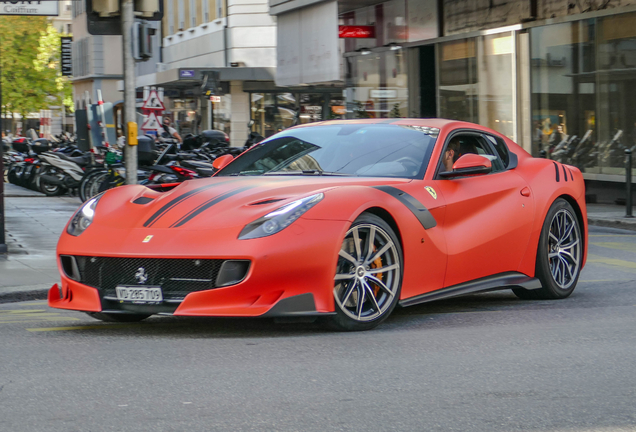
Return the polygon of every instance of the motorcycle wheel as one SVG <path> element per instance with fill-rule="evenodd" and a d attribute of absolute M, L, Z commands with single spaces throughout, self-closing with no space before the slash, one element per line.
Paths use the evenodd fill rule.
<path fill-rule="evenodd" d="M 90 172 L 84 176 L 78 188 L 78 195 L 81 201 L 85 202 L 93 196 L 98 193 L 98 192 L 94 185 L 95 181 L 103 176 L 108 174 L 108 171 L 104 169 L 94 170 Z"/>
<path fill-rule="evenodd" d="M 52 184 L 41 178 L 39 180 L 39 188 L 41 192 L 48 196 L 59 196 L 64 194 L 68 189 L 61 185 Z M 45 170 L 40 174 L 47 174 L 50 170 Z"/>

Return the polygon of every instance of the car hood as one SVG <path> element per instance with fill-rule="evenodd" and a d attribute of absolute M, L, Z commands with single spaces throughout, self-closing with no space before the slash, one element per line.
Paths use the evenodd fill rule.
<path fill-rule="evenodd" d="M 140 185 L 125 186 L 108 191 L 100 200 L 96 208 L 93 225 L 124 229 L 142 228 L 199 230 L 213 228 L 217 229 L 247 224 L 284 205 L 297 199 L 325 191 L 328 200 L 328 191 L 335 188 L 356 186 L 397 185 L 409 183 L 408 179 L 325 177 L 274 176 L 270 177 L 258 177 L 219 177 L 185 182 L 167 192 L 157 192 Z"/>

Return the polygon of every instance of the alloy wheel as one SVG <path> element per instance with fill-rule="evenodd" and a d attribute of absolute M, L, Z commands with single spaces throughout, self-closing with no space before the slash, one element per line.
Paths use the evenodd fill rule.
<path fill-rule="evenodd" d="M 391 307 L 399 289 L 401 274 L 399 253 L 396 245 L 389 234 L 385 230 L 374 224 L 360 224 L 352 227 L 345 236 L 339 255 L 337 269 L 335 277 L 334 296 L 336 303 L 348 317 L 358 322 L 365 322 L 372 321 L 384 315 Z"/>
<path fill-rule="evenodd" d="M 580 270 L 581 252 L 581 242 L 579 230 L 577 228 L 578 222 L 575 216 L 565 209 L 561 209 L 553 216 L 550 226 L 548 244 L 548 259 L 551 273 L 554 281 L 560 289 L 565 290 L 569 289 L 576 280 Z"/>

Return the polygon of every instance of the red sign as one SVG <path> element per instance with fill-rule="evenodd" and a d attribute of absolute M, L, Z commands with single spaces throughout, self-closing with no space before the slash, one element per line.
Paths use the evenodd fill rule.
<path fill-rule="evenodd" d="M 339 25 L 339 38 L 375 38 L 375 26 L 346 25 Z"/>

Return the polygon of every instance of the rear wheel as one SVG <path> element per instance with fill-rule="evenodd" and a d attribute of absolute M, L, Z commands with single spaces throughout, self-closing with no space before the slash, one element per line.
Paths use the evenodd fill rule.
<path fill-rule="evenodd" d="M 514 294 L 523 299 L 560 299 L 568 297 L 575 288 L 580 274 L 583 251 L 583 242 L 580 225 L 575 212 L 571 205 L 564 199 L 557 199 L 552 205 L 546 216 L 539 241 L 535 272 L 536 276 L 541 282 L 543 288 L 535 290 L 513 289 Z"/>
<path fill-rule="evenodd" d="M 388 317 L 398 302 L 402 279 L 402 254 L 399 240 L 389 225 L 382 219 L 372 214 L 363 213 L 352 225 L 345 235 L 339 254 L 333 292 L 335 303 L 336 315 L 328 318 L 327 324 L 330 328 L 342 331 L 358 331 L 373 329 Z"/>
<path fill-rule="evenodd" d="M 40 176 L 39 181 L 39 190 L 43 193 L 48 196 L 58 196 L 64 194 L 67 190 L 67 188 L 60 184 L 53 184 L 48 182 Z M 44 170 L 40 175 L 45 175 L 57 177 L 63 177 L 57 175 L 55 171 L 49 170 Z"/>
<path fill-rule="evenodd" d="M 130 314 L 124 313 L 120 314 L 116 313 L 92 312 L 85 312 L 92 318 L 106 322 L 137 322 L 143 320 L 147 318 L 152 315 L 146 314 Z"/>

